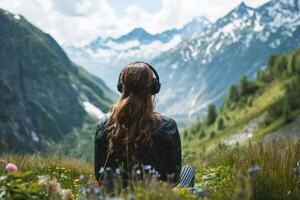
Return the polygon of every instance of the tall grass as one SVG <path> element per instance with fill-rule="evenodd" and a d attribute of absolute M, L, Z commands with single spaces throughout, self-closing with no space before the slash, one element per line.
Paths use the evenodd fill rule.
<path fill-rule="evenodd" d="M 215 150 L 208 152 L 203 149 L 195 148 L 184 154 L 184 162 L 191 164 L 196 168 L 196 186 L 209 190 L 209 199 L 220 199 L 224 200 L 229 199 L 251 199 L 264 200 L 281 199 L 285 200 L 300 199 L 300 166 L 297 167 L 297 163 L 300 159 L 300 141 L 286 140 L 279 140 L 266 143 L 250 143 L 244 146 L 229 147 L 225 145 L 220 144 Z M 35 175 L 49 175 L 57 179 L 65 189 L 71 189 L 75 196 L 78 192 L 78 188 L 74 187 L 77 183 L 75 182 L 81 174 L 88 176 L 92 174 L 93 164 L 70 158 L 51 155 L 27 155 L 23 156 L 11 154 L 0 155 L 0 159 L 10 162 L 16 163 L 21 171 L 33 171 Z M 132 193 L 138 199 L 196 199 L 196 196 L 191 195 L 187 190 L 174 190 L 169 184 L 154 182 L 151 187 L 138 182 L 134 187 L 126 190 L 122 190 L 114 195 L 121 197 L 127 197 Z M 69 177 L 64 179 L 59 178 L 62 172 Z M 0 174 L 5 173 L 3 167 L 0 167 Z"/>
<path fill-rule="evenodd" d="M 93 167 L 92 163 L 91 163 L 73 158 L 62 156 L 50 154 L 31 154 L 33 155 L 27 154 L 23 155 L 13 154 L 4 154 L 0 156 L 0 159 L 6 162 L 11 162 L 17 164 L 19 170 L 24 171 L 37 171 L 43 173 L 45 173 L 49 171 L 49 169 L 64 168 L 70 170 L 73 174 L 73 175 L 78 177 L 82 174 L 86 175 L 90 175 L 94 173 L 93 171 Z M 4 173 L 4 168 L 0 168 L 0 173 Z"/>
<path fill-rule="evenodd" d="M 297 169 L 297 162 L 300 161 L 300 140 L 275 140 L 268 143 L 253 143 L 249 141 L 248 145 L 242 146 L 231 147 L 221 144 L 219 144 L 217 148 L 211 151 L 203 151 L 200 153 L 199 147 L 197 151 L 191 151 L 193 156 L 189 159 L 185 160 L 186 163 L 191 163 L 197 170 L 197 183 L 201 185 L 212 185 L 211 192 L 211 199 L 233 199 L 236 194 L 241 191 L 248 194 L 248 196 L 240 199 L 256 199 L 260 200 L 279 199 L 300 199 L 300 171 L 299 166 Z M 254 166 L 259 166 L 260 169 L 252 183 L 249 179 L 249 172 Z M 211 174 L 217 174 L 215 180 L 203 181 L 203 176 L 207 175 L 207 171 L 211 171 Z M 221 165 L 224 168 L 215 172 L 214 170 L 219 169 Z M 225 177 L 220 181 L 220 176 Z M 246 185 L 243 189 L 242 184 Z M 213 182 L 217 179 L 219 182 Z M 214 188 L 218 188 L 218 190 L 214 190 Z"/>
<path fill-rule="evenodd" d="M 245 171 L 249 166 L 260 165 L 261 170 L 256 179 L 254 183 L 253 199 L 300 199 L 299 182 L 299 178 L 293 169 L 296 168 L 297 163 L 300 159 L 300 141 L 296 141 L 286 140 L 287 141 L 278 140 L 265 144 L 255 144 L 249 143 L 249 145 L 241 154 L 237 154 L 236 161 L 233 166 L 236 171 Z"/>

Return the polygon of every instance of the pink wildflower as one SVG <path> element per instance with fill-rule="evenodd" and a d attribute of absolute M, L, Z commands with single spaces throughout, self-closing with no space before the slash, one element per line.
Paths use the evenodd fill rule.
<path fill-rule="evenodd" d="M 8 172 L 14 172 L 18 171 L 18 169 L 16 165 L 12 163 L 8 163 L 6 166 L 7 173 Z"/>

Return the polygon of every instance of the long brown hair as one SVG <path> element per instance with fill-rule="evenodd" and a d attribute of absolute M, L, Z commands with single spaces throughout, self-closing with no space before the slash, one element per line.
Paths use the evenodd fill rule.
<path fill-rule="evenodd" d="M 138 146 L 138 144 L 152 145 L 151 130 L 153 123 L 161 121 L 160 118 L 154 110 L 154 99 L 150 93 L 152 83 L 153 73 L 148 64 L 140 61 L 139 61 L 128 64 L 123 70 L 120 75 L 120 84 L 122 84 L 122 92 L 120 100 L 111 108 L 110 112 L 111 114 L 108 138 L 109 144 L 108 149 L 109 153 L 119 150 L 125 153 L 135 154 Z"/>

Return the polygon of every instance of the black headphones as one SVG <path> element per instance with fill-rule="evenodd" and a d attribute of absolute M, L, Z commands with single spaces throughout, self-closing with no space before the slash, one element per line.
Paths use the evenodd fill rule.
<path fill-rule="evenodd" d="M 154 68 L 149 64 L 141 61 L 138 61 L 134 63 L 143 63 L 147 65 L 153 72 L 155 75 L 155 77 L 153 77 L 151 87 L 150 89 L 151 95 L 155 95 L 155 94 L 159 93 L 161 87 L 161 83 L 160 83 L 158 74 Z M 122 71 L 119 76 L 117 87 L 118 90 L 121 94 L 122 92 L 123 86 L 120 79 L 121 77 Z"/>

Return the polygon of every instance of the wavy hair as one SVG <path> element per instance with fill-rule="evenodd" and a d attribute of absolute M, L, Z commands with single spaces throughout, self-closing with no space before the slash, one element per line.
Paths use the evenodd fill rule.
<path fill-rule="evenodd" d="M 120 77 L 120 84 L 122 84 L 122 92 L 120 100 L 111 108 L 110 112 L 111 116 L 108 136 L 108 152 L 111 153 L 120 150 L 125 153 L 135 154 L 139 144 L 152 146 L 153 142 L 151 138 L 151 130 L 154 123 L 162 121 L 154 110 L 154 99 L 151 94 L 151 88 L 153 73 L 151 69 L 147 63 L 139 61 L 128 64 L 121 72 Z"/>

